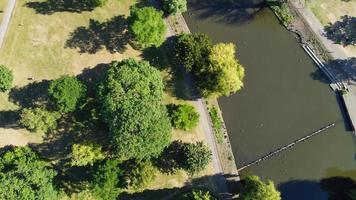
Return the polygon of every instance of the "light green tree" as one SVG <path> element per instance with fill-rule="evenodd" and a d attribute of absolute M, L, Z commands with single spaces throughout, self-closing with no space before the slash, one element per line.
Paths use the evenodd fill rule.
<path fill-rule="evenodd" d="M 192 129 L 197 126 L 197 125 L 199 121 L 199 115 L 193 106 L 186 104 L 181 104 L 183 105 L 178 105 L 174 107 L 171 113 L 171 118 L 172 124 L 174 128 L 181 129 L 187 131 Z"/>
<path fill-rule="evenodd" d="M 162 103 L 163 95 L 163 81 L 160 72 L 156 69 L 150 66 L 148 62 L 141 61 L 139 62 L 132 59 L 128 59 L 114 64 L 108 71 L 106 76 L 100 86 L 98 93 L 99 99 L 102 104 L 102 114 L 110 129 L 110 140 L 114 148 L 115 153 L 120 159 L 127 160 L 133 158 L 140 159 L 152 156 L 159 155 L 165 147 L 169 145 L 171 136 L 171 126 L 166 108 Z"/>
<path fill-rule="evenodd" d="M 159 11 L 152 7 L 145 7 L 141 8 L 133 7 L 131 9 L 129 20 L 130 24 L 129 27 L 134 39 L 140 47 L 145 48 L 154 46 L 159 47 L 165 40 L 166 27 L 163 20 L 163 12 Z"/>
<path fill-rule="evenodd" d="M 60 111 L 65 113 L 68 112 L 74 111 L 77 107 L 80 101 L 85 97 L 86 91 L 86 86 L 74 77 L 68 76 L 62 76 L 62 77 L 51 82 L 48 92 L 49 95 L 52 99 L 59 110 Z"/>
<path fill-rule="evenodd" d="M 276 189 L 273 182 L 272 181 L 268 181 L 267 183 L 262 182 L 257 176 L 249 176 L 244 179 L 244 182 L 242 186 L 240 196 L 242 200 L 279 200 L 281 199 L 280 192 L 276 190 Z"/>
<path fill-rule="evenodd" d="M 47 132 L 56 129 L 57 125 L 57 121 L 60 117 L 60 114 L 55 112 L 50 112 L 42 108 L 38 108 L 30 109 L 27 108 L 23 109 L 20 115 L 21 119 L 20 118 L 20 123 L 27 129 L 35 132 L 40 131 Z"/>
<path fill-rule="evenodd" d="M 12 85 L 13 79 L 13 75 L 12 71 L 5 66 L 4 65 L 0 65 L 0 92 L 4 92 L 10 89 Z"/>
<path fill-rule="evenodd" d="M 174 14 L 181 13 L 187 11 L 187 0 L 163 0 L 163 8 L 166 13 L 170 14 Z"/>
<path fill-rule="evenodd" d="M 146 160 L 141 160 L 143 161 L 133 161 L 127 164 L 125 168 L 125 170 L 123 178 L 126 184 L 129 189 L 133 189 L 138 191 L 142 190 L 156 178 L 156 175 L 157 171 L 153 166 L 151 162 Z"/>
<path fill-rule="evenodd" d="M 209 66 L 204 70 L 203 74 L 205 74 L 205 81 L 200 83 L 199 87 L 203 96 L 216 98 L 222 96 L 227 96 L 240 90 L 243 86 L 243 79 L 245 75 L 244 68 L 240 65 L 235 57 L 236 49 L 235 45 L 231 43 L 226 44 L 224 43 L 221 43 L 214 45 L 209 56 Z"/>
<path fill-rule="evenodd" d="M 101 150 L 101 146 L 97 144 L 89 143 L 85 144 L 75 144 L 72 146 L 71 159 L 71 165 L 74 166 L 83 166 L 90 165 L 92 166 L 96 161 L 103 160 L 105 157 Z"/>
<path fill-rule="evenodd" d="M 47 200 L 60 199 L 60 195 L 53 185 L 53 179 L 56 175 L 56 173 L 47 163 L 43 161 L 28 147 L 16 147 L 7 151 L 0 156 L 0 181 L 1 185 L 0 190 L 0 199 L 19 200 Z"/>

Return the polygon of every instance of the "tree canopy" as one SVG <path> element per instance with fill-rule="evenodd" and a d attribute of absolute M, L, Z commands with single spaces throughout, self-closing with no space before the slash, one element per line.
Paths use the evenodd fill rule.
<path fill-rule="evenodd" d="M 195 190 L 193 190 L 184 194 L 179 198 L 177 199 L 182 200 L 213 200 L 217 199 L 215 198 L 211 195 L 209 191 Z"/>
<path fill-rule="evenodd" d="M 145 48 L 153 46 L 158 47 L 165 41 L 166 26 L 163 20 L 163 12 L 159 11 L 152 7 L 145 7 L 141 8 L 133 7 L 132 6 L 129 19 L 130 25 L 129 27 L 131 32 L 133 35 L 134 39 L 138 44 L 141 47 Z"/>
<path fill-rule="evenodd" d="M 148 62 L 142 61 L 139 62 L 132 59 L 128 59 L 113 64 L 99 88 L 99 100 L 103 103 L 102 112 L 104 118 L 109 125 L 110 133 L 110 139 L 116 154 L 120 158 L 125 160 L 132 158 L 140 159 L 146 157 L 157 155 L 170 143 L 171 133 L 171 127 L 166 108 L 162 105 L 163 91 L 163 81 L 159 71 L 150 66 Z"/>
<path fill-rule="evenodd" d="M 46 162 L 42 161 L 29 147 L 16 147 L 2 154 L 0 160 L 0 181 L 1 185 L 0 190 L 0 199 L 34 200 L 48 200 L 59 199 L 59 194 L 54 187 L 52 183 L 53 179 L 56 175 L 56 172 L 48 166 Z"/>
<path fill-rule="evenodd" d="M 94 179 L 92 185 L 92 193 L 97 199 L 104 200 L 116 200 L 118 195 L 121 193 L 120 183 L 120 179 L 122 176 L 122 171 L 119 167 L 119 161 L 114 159 L 110 159 L 112 160 L 107 160 L 100 165 L 99 166 L 95 174 L 94 175 Z"/>
<path fill-rule="evenodd" d="M 24 109 L 23 109 L 20 115 L 21 118 L 20 123 L 27 129 L 35 132 L 40 131 L 47 132 L 56 129 L 57 125 L 57 121 L 60 117 L 59 113 L 54 112 L 50 112 L 42 108 L 38 108 L 30 109 L 26 108 Z"/>
<path fill-rule="evenodd" d="M 273 182 L 272 181 L 268 181 L 267 183 L 262 182 L 257 176 L 249 176 L 244 179 L 244 181 L 241 190 L 240 196 L 242 200 L 279 200 L 281 199 L 280 194 L 276 189 Z"/>
<path fill-rule="evenodd" d="M 99 145 L 91 143 L 86 143 L 88 144 L 75 144 L 72 146 L 71 159 L 71 165 L 74 166 L 81 166 L 92 165 L 97 161 L 101 160 L 105 158 L 105 155 L 102 153 L 101 148 Z"/>
<path fill-rule="evenodd" d="M 166 13 L 170 14 L 174 14 L 181 13 L 187 11 L 187 0 L 163 0 L 163 8 Z"/>
<path fill-rule="evenodd" d="M 173 106 L 172 110 L 170 115 L 173 127 L 179 129 L 185 130 L 186 131 L 190 130 L 195 127 L 196 127 L 199 121 L 199 115 L 193 106 L 186 104 L 181 104 L 183 105 L 179 105 Z"/>
<path fill-rule="evenodd" d="M 13 80 L 13 76 L 12 71 L 3 65 L 0 65 L 0 92 L 4 92 L 10 89 L 12 85 Z"/>
<path fill-rule="evenodd" d="M 128 189 L 141 190 L 154 180 L 156 178 L 156 174 L 157 170 L 155 169 L 150 161 L 146 160 L 141 160 L 143 161 L 131 161 L 126 164 L 125 170 L 123 178 Z"/>
<path fill-rule="evenodd" d="M 214 45 L 209 56 L 209 61 L 210 65 L 204 70 L 203 74 L 205 74 L 204 79 L 199 85 L 201 92 L 204 97 L 211 97 L 216 98 L 222 96 L 228 96 L 232 93 L 235 93 L 243 87 L 243 83 L 242 81 L 244 77 L 244 68 L 240 65 L 235 57 L 236 49 L 235 45 L 231 43 L 226 44 L 224 43 L 221 43 Z"/>
<path fill-rule="evenodd" d="M 74 111 L 77 107 L 80 101 L 85 97 L 86 91 L 86 86 L 74 77 L 68 76 L 63 76 L 60 78 L 55 80 L 50 84 L 48 92 L 50 97 L 51 97 L 55 104 L 58 109 L 62 112 L 69 112 Z"/>

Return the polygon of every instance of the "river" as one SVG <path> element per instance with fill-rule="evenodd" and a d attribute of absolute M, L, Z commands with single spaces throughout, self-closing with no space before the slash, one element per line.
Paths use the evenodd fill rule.
<path fill-rule="evenodd" d="M 245 86 L 243 90 L 229 97 L 220 98 L 219 102 L 228 131 L 237 166 L 241 166 L 275 149 L 333 122 L 337 123 L 335 127 L 283 153 L 278 156 L 242 171 L 242 176 L 255 174 L 266 180 L 273 180 L 282 194 L 283 199 L 299 200 L 346 199 L 348 190 L 356 187 L 356 143 L 351 133 L 346 131 L 343 117 L 335 95 L 326 83 L 324 76 L 316 71 L 316 67 L 298 43 L 294 36 L 281 26 L 271 11 L 256 0 L 188 0 L 189 10 L 184 16 L 191 31 L 207 33 L 212 39 L 214 43 L 221 42 L 231 42 L 237 44 L 237 57 L 246 70 Z"/>

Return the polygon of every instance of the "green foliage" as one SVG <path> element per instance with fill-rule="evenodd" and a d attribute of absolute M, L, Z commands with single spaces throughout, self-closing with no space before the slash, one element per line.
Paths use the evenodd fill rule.
<path fill-rule="evenodd" d="M 1 155 L 0 162 L 0 181 L 1 185 L 0 190 L 0 199 L 33 200 L 48 200 L 59 199 L 59 194 L 53 186 L 52 181 L 56 174 L 56 172 L 48 167 L 47 163 L 39 159 L 39 158 L 30 148 L 26 147 L 15 147 Z"/>
<path fill-rule="evenodd" d="M 166 13 L 170 14 L 174 14 L 181 13 L 187 11 L 187 0 L 163 0 L 163 8 Z"/>
<path fill-rule="evenodd" d="M 92 1 L 92 5 L 95 7 L 101 7 L 105 5 L 108 1 L 109 0 L 90 0 Z"/>
<path fill-rule="evenodd" d="M 117 160 L 108 160 L 99 166 L 94 176 L 94 179 L 92 185 L 92 193 L 97 199 L 104 200 L 116 200 L 118 195 L 121 193 L 120 184 L 120 178 L 122 175 L 122 171 L 119 167 L 119 161 Z"/>
<path fill-rule="evenodd" d="M 206 167 L 210 162 L 212 158 L 212 155 L 210 150 L 207 146 L 202 143 L 204 142 L 198 142 L 196 143 L 189 143 L 184 145 L 183 150 L 183 158 L 182 167 L 189 173 L 187 174 L 193 175 L 197 174 L 206 168 Z"/>
<path fill-rule="evenodd" d="M 55 112 L 50 112 L 42 108 L 38 108 L 32 109 L 24 108 L 26 109 L 23 109 L 20 115 L 21 118 L 20 123 L 27 129 L 34 132 L 41 131 L 46 132 L 51 131 L 56 129 L 57 125 L 57 121 L 60 117 L 60 114 Z"/>
<path fill-rule="evenodd" d="M 245 178 L 241 191 L 240 196 L 242 200 L 279 200 L 281 199 L 280 194 L 276 189 L 273 182 L 272 181 L 268 181 L 267 183 L 262 182 L 257 176 L 249 176 Z"/>
<path fill-rule="evenodd" d="M 90 190 L 85 190 L 81 191 L 77 193 L 72 193 L 69 197 L 62 199 L 65 200 L 98 200 L 98 199 L 94 197 L 94 196 Z"/>
<path fill-rule="evenodd" d="M 223 124 L 222 120 L 219 115 L 218 113 L 218 109 L 214 106 L 210 108 L 209 109 L 209 113 L 212 123 L 214 131 L 215 136 L 219 144 L 223 142 L 224 137 L 223 130 Z"/>
<path fill-rule="evenodd" d="M 82 166 L 91 165 L 91 166 L 97 161 L 104 159 L 105 157 L 101 150 L 101 146 L 97 144 L 89 143 L 85 144 L 75 144 L 72 146 L 71 159 L 71 165 L 74 166 Z"/>
<path fill-rule="evenodd" d="M 179 62 L 183 64 L 187 71 L 191 71 L 196 74 L 200 74 L 202 68 L 208 64 L 207 60 L 213 45 L 210 39 L 206 34 L 200 33 L 194 33 L 192 34 L 183 34 L 178 37 L 176 48 L 176 52 Z"/>
<path fill-rule="evenodd" d="M 163 12 L 159 11 L 152 7 L 145 7 L 141 8 L 133 7 L 132 6 L 129 19 L 130 25 L 129 27 L 134 39 L 141 47 L 145 48 L 154 46 L 159 47 L 163 43 L 165 39 L 166 27 L 163 20 Z"/>
<path fill-rule="evenodd" d="M 226 44 L 222 43 L 214 45 L 209 56 L 209 66 L 205 66 L 204 70 L 200 76 L 200 81 L 198 85 L 202 95 L 205 97 L 210 97 L 217 98 L 221 96 L 228 96 L 232 93 L 235 93 L 243 87 L 243 79 L 245 74 L 244 69 L 238 62 L 235 57 L 236 49 L 235 45 L 231 43 Z"/>
<path fill-rule="evenodd" d="M 294 20 L 294 16 L 291 12 L 287 4 L 285 3 L 277 4 L 270 2 L 272 1 L 267 1 L 267 3 L 272 10 L 285 26 L 286 26 L 290 25 L 293 21 Z"/>
<path fill-rule="evenodd" d="M 181 129 L 187 131 L 188 131 L 196 127 L 199 121 L 199 115 L 193 106 L 186 104 L 182 104 L 184 105 L 178 105 L 174 106 L 173 110 L 172 110 L 170 115 L 172 124 L 174 128 Z"/>
<path fill-rule="evenodd" d="M 52 98 L 54 102 L 58 109 L 62 112 L 69 112 L 74 111 L 77 107 L 80 101 L 85 97 L 86 91 L 86 86 L 74 77 L 67 76 L 63 76 L 60 78 L 55 80 L 50 84 L 48 92 L 50 97 Z"/>
<path fill-rule="evenodd" d="M 124 173 L 124 178 L 123 178 L 126 184 L 129 189 L 139 190 L 143 190 L 149 183 L 153 182 L 156 177 L 156 169 L 155 169 L 150 161 L 142 161 L 134 162 L 132 161 L 127 164 L 126 169 Z"/>
<path fill-rule="evenodd" d="M 116 154 L 120 159 L 127 160 L 133 158 L 141 159 L 147 157 L 159 155 L 166 146 L 170 143 L 171 133 L 171 127 L 166 108 L 162 105 L 163 91 L 163 81 L 159 71 L 152 67 L 146 61 L 138 62 L 132 59 L 128 59 L 114 64 L 108 71 L 105 79 L 99 88 L 99 99 L 103 104 L 102 113 L 104 118 L 108 124 L 110 129 L 110 138 Z"/>
<path fill-rule="evenodd" d="M 205 191 L 207 192 L 200 190 L 194 190 L 190 192 L 184 194 L 179 198 L 176 200 L 214 200 L 217 199 L 213 197 L 209 192 L 210 191 Z"/>
<path fill-rule="evenodd" d="M 13 76 L 12 71 L 3 65 L 0 65 L 0 92 L 4 92 L 10 89 L 12 85 L 13 80 Z"/>

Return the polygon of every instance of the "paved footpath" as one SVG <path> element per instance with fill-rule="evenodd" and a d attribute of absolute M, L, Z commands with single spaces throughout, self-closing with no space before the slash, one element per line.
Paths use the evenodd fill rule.
<path fill-rule="evenodd" d="M 1 48 L 5 39 L 6 33 L 8 29 L 9 25 L 12 15 L 16 2 L 16 0 L 8 0 L 8 3 L 6 9 L 5 8 L 3 19 L 1 23 L 0 30 L 0 48 Z"/>

